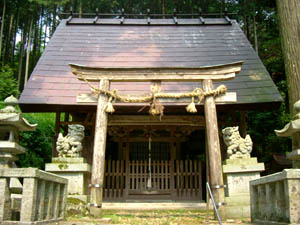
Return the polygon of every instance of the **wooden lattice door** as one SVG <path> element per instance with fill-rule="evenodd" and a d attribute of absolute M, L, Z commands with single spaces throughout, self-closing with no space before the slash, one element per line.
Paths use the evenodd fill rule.
<path fill-rule="evenodd" d="M 151 145 L 151 154 L 149 154 L 148 143 L 144 142 L 135 142 L 130 144 L 130 151 L 129 174 L 129 194 L 169 194 L 170 192 L 170 144 L 166 142 L 153 142 Z M 148 159 L 151 157 L 151 160 Z"/>

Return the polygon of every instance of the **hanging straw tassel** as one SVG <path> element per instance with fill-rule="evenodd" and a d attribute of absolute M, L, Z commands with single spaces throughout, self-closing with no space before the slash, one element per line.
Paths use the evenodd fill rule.
<path fill-rule="evenodd" d="M 115 112 L 115 110 L 112 103 L 112 97 L 110 97 L 105 109 L 105 112 L 110 113 L 111 113 L 111 114 Z"/>
<path fill-rule="evenodd" d="M 197 111 L 196 106 L 195 108 L 194 97 L 192 97 L 192 101 L 186 108 L 187 112 L 192 113 L 196 113 Z"/>

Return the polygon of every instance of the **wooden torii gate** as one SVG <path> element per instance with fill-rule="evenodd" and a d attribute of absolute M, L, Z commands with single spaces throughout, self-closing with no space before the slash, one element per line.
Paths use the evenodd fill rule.
<path fill-rule="evenodd" d="M 129 82 L 162 81 L 166 82 L 171 81 L 189 82 L 193 81 L 198 82 L 203 82 L 203 89 L 207 92 L 213 90 L 213 81 L 222 81 L 234 79 L 236 74 L 241 71 L 242 62 L 205 67 L 193 68 L 165 68 L 122 68 L 92 67 L 70 64 L 73 73 L 79 80 L 92 81 L 99 81 L 99 89 L 105 90 L 109 90 L 110 82 Z M 96 217 L 101 217 L 101 213 L 103 190 L 103 184 L 105 169 L 105 156 L 108 116 L 105 110 L 109 97 L 104 94 L 99 94 L 98 101 L 96 119 L 94 143 L 93 155 L 92 176 L 90 187 L 91 187 L 90 214 Z M 207 140 L 209 169 L 210 175 L 210 183 L 215 200 L 219 207 L 221 217 L 225 218 L 223 205 L 224 199 L 224 189 L 222 168 L 218 127 L 215 98 L 211 95 L 204 98 L 205 119 Z M 236 101 L 236 94 L 235 98 L 228 101 Z"/>

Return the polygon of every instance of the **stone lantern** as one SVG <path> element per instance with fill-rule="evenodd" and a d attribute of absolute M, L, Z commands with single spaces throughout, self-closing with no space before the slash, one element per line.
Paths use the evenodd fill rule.
<path fill-rule="evenodd" d="M 18 101 L 15 97 L 11 96 L 4 100 L 6 107 L 0 110 L 0 168 L 9 168 L 16 167 L 14 163 L 18 159 L 17 155 L 20 154 L 25 153 L 25 148 L 24 148 L 18 144 L 19 138 L 19 131 L 35 131 L 37 124 L 30 124 L 27 120 L 23 118 L 21 113 L 14 107 L 18 105 Z"/>
<path fill-rule="evenodd" d="M 275 130 L 276 135 L 282 137 L 293 137 L 292 152 L 287 153 L 287 158 L 292 160 L 293 162 L 293 168 L 298 169 L 300 169 L 300 100 L 299 100 L 294 104 L 294 108 L 297 114 L 296 115 L 291 121 L 290 123 L 286 124 L 286 125 L 283 129 L 279 130 Z"/>

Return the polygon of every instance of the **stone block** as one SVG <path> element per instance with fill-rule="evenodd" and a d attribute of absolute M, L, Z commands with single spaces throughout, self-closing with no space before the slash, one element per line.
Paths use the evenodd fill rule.
<path fill-rule="evenodd" d="M 300 160 L 300 149 L 296 149 L 291 152 L 288 152 L 286 155 L 288 159 L 295 160 Z"/>
<path fill-rule="evenodd" d="M 249 182 L 260 177 L 260 171 L 264 171 L 264 163 L 257 163 L 257 158 L 237 158 L 235 159 L 228 159 L 224 161 L 223 165 L 224 183 L 226 184 L 225 193 L 226 197 L 225 200 L 227 204 L 225 208 L 226 216 L 228 218 L 236 219 L 237 218 L 250 218 L 250 195 Z"/>
<path fill-rule="evenodd" d="M 244 194 L 248 194 L 250 193 L 249 188 L 249 182 L 254 179 L 256 179 L 260 177 L 260 174 L 257 172 L 252 173 L 248 172 L 249 173 L 238 173 L 226 174 L 225 180 L 226 188 L 225 190 L 226 196 L 231 196 Z"/>
<path fill-rule="evenodd" d="M 75 198 L 88 203 L 88 180 L 90 176 L 91 172 L 91 167 L 84 158 L 53 158 L 52 163 L 46 164 L 46 171 L 51 172 L 68 179 L 69 180 L 68 187 L 68 197 Z"/>
<path fill-rule="evenodd" d="M 5 178 L 0 178 L 0 221 L 10 220 L 11 218 L 12 211 L 11 210 L 11 204 L 9 186 L 9 180 Z"/>
<path fill-rule="evenodd" d="M 256 157 L 252 157 L 250 158 L 240 158 L 230 159 L 226 159 L 223 163 L 223 165 L 254 165 L 258 163 Z"/>
<path fill-rule="evenodd" d="M 244 193 L 249 195 L 249 181 L 256 179 L 260 177 L 260 171 L 264 171 L 264 164 L 262 163 L 257 163 L 257 159 L 255 158 L 245 158 L 243 159 L 229 159 L 225 161 L 223 166 L 224 180 L 227 187 L 225 190 L 226 194 L 227 197 L 235 195 L 240 195 Z"/>
<path fill-rule="evenodd" d="M 293 168 L 298 169 L 300 169 L 300 149 L 296 149 L 291 152 L 289 152 L 286 154 L 288 159 L 292 160 L 293 164 Z"/>
<path fill-rule="evenodd" d="M 16 142 L 4 141 L 0 141 L 0 152 L 9 152 L 15 154 L 20 154 L 25 153 L 25 148 L 21 146 L 17 143 Z"/>
<path fill-rule="evenodd" d="M 266 176 L 259 179 L 254 180 L 250 182 L 251 196 L 251 218 L 252 222 L 263 224 L 300 224 L 300 169 L 287 169 L 282 172 Z"/>
<path fill-rule="evenodd" d="M 234 219 L 249 218 L 250 218 L 250 209 L 249 205 L 247 206 L 226 206 L 225 208 L 226 218 Z"/>
<path fill-rule="evenodd" d="M 78 164 L 79 163 L 85 163 L 87 162 L 85 158 L 81 157 L 76 158 L 72 158 L 64 157 L 66 158 L 58 157 L 54 157 L 56 158 L 52 158 L 52 163 L 70 163 L 68 164 L 74 163 Z"/>
<path fill-rule="evenodd" d="M 58 173 L 64 173 L 68 172 L 73 173 L 90 173 L 91 171 L 91 166 L 87 163 L 48 163 L 50 164 L 46 164 L 46 166 L 45 170 L 49 172 Z"/>
<path fill-rule="evenodd" d="M 233 206 L 237 206 L 246 205 L 250 206 L 250 195 L 234 195 L 236 196 L 226 197 L 225 196 L 225 201 L 227 204 L 228 205 Z"/>

